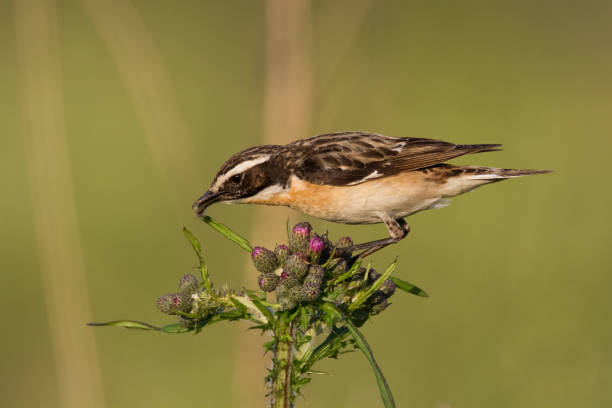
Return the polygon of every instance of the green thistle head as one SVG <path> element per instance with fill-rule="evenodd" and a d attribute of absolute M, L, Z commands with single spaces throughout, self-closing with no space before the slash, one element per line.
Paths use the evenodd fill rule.
<path fill-rule="evenodd" d="M 301 286 L 301 294 L 302 300 L 307 301 L 314 301 L 318 299 L 321 295 L 320 285 L 315 282 L 307 281 Z"/>
<path fill-rule="evenodd" d="M 275 253 L 265 248 L 261 247 L 256 247 L 252 250 L 251 257 L 254 265 L 256 269 L 260 272 L 264 274 L 273 272 L 277 268 L 278 264 L 277 258 Z"/>
<path fill-rule="evenodd" d="M 285 287 L 287 288 L 291 288 L 295 286 L 299 283 L 299 280 L 296 275 L 292 272 L 288 270 L 283 270 L 280 275 L 280 285 Z"/>
<path fill-rule="evenodd" d="M 189 294 L 196 293 L 199 288 L 199 284 L 198 280 L 194 275 L 190 274 L 186 274 L 181 278 L 179 286 L 181 292 Z"/>
<path fill-rule="evenodd" d="M 281 266 L 284 266 L 288 258 L 291 254 L 289 248 L 285 245 L 277 245 L 274 252 L 275 252 L 278 264 Z"/>
<path fill-rule="evenodd" d="M 261 290 L 266 292 L 270 292 L 274 291 L 280 282 L 280 277 L 273 273 L 268 273 L 259 276 L 258 280 L 258 284 Z"/>
<path fill-rule="evenodd" d="M 305 260 L 297 254 L 289 256 L 285 265 L 285 270 L 293 274 L 300 280 L 304 278 L 308 272 L 309 267 Z"/>
<path fill-rule="evenodd" d="M 325 275 L 325 271 L 321 266 L 317 265 L 312 265 L 310 268 L 308 273 L 305 279 L 305 283 L 306 282 L 316 283 L 319 287 L 320 286 L 323 280 Z"/>
<path fill-rule="evenodd" d="M 302 296 L 301 287 L 296 285 L 290 288 L 282 285 L 278 287 L 276 292 L 277 296 L 277 302 L 279 303 L 281 310 L 288 310 L 292 309 L 302 300 Z"/>
<path fill-rule="evenodd" d="M 184 293 L 173 293 L 169 294 L 163 295 L 158 298 L 156 303 L 159 310 L 164 313 L 170 315 L 175 314 L 180 311 L 185 312 L 190 312 L 192 305 L 192 300 L 190 296 Z"/>

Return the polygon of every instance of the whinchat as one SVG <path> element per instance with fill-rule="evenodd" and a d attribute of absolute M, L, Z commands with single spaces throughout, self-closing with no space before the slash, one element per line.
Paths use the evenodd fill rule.
<path fill-rule="evenodd" d="M 357 224 L 385 223 L 391 237 L 354 246 L 353 250 L 365 250 L 362 255 L 369 254 L 385 246 L 399 241 L 407 235 L 409 228 L 403 218 L 422 210 L 440 208 L 448 204 L 449 199 L 480 186 L 509 178 L 546 173 L 551 170 L 527 170 L 451 165 L 443 162 L 462 155 L 501 150 L 500 144 L 455 144 L 439 140 L 420 138 L 402 138 L 355 131 L 320 135 L 283 145 L 266 145 L 252 147 L 235 154 L 224 163 L 207 191 L 194 203 L 193 208 L 198 216 L 202 216 L 206 208 L 215 202 L 283 205 L 315 217 L 340 223 Z"/>

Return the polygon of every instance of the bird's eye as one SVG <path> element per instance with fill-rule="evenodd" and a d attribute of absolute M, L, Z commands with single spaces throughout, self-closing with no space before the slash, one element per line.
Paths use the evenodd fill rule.
<path fill-rule="evenodd" d="M 230 178 L 230 181 L 237 184 L 241 182 L 242 178 L 242 174 L 236 174 Z"/>

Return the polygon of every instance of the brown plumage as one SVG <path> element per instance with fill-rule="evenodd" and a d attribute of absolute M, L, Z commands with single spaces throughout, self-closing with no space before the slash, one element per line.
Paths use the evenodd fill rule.
<path fill-rule="evenodd" d="M 399 138 L 364 132 L 344 132 L 321 135 L 282 145 L 256 146 L 237 153 L 225 162 L 217 174 L 210 188 L 194 205 L 195 213 L 202 215 L 206 207 L 217 201 L 288 206 L 307 214 L 332 221 L 353 224 L 385 222 L 391 238 L 355 246 L 367 254 L 403 238 L 409 232 L 403 218 L 421 210 L 444 207 L 450 198 L 480 186 L 508 178 L 549 172 L 549 170 L 524 170 L 469 166 L 454 166 L 442 162 L 464 155 L 501 150 L 500 144 L 455 144 L 439 140 L 419 138 Z"/>

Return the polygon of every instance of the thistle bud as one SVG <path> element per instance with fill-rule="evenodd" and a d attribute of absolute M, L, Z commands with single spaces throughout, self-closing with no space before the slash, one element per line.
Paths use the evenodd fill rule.
<path fill-rule="evenodd" d="M 315 236 L 309 241 L 308 253 L 310 254 L 311 262 L 316 263 L 320 258 L 322 253 L 325 248 L 324 242 L 319 236 Z"/>
<path fill-rule="evenodd" d="M 388 298 L 394 294 L 396 288 L 396 284 L 390 279 L 386 279 L 383 284 L 379 289 L 384 295 Z"/>
<path fill-rule="evenodd" d="M 199 284 L 198 280 L 194 275 L 190 274 L 186 274 L 181 278 L 179 286 L 181 292 L 189 294 L 195 293 L 199 288 Z"/>
<path fill-rule="evenodd" d="M 289 248 L 285 245 L 277 245 L 274 251 L 279 265 L 284 266 L 286 262 L 288 257 L 290 256 L 290 252 Z"/>
<path fill-rule="evenodd" d="M 277 266 L 277 259 L 275 253 L 265 248 L 261 247 L 255 247 L 252 252 L 251 255 L 252 260 L 256 269 L 264 274 L 273 272 Z"/>
<path fill-rule="evenodd" d="M 371 309 L 371 314 L 374 315 L 381 313 L 384 310 L 389 306 L 387 299 L 383 299 L 383 301 L 379 303 L 374 304 Z"/>
<path fill-rule="evenodd" d="M 338 239 L 335 246 L 338 248 L 347 248 L 353 246 L 353 242 L 351 238 L 347 236 L 346 236 Z"/>
<path fill-rule="evenodd" d="M 307 301 L 315 301 L 320 297 L 321 293 L 320 286 L 314 282 L 306 281 L 301 288 L 301 294 L 302 300 Z"/>
<path fill-rule="evenodd" d="M 365 273 L 366 269 L 365 268 L 361 268 L 355 272 L 351 277 L 350 280 L 353 281 L 358 281 L 363 280 Z"/>
<path fill-rule="evenodd" d="M 299 283 L 298 279 L 294 273 L 290 271 L 286 270 L 283 270 L 280 275 L 280 285 L 281 285 L 287 288 L 291 288 L 295 286 Z"/>
<path fill-rule="evenodd" d="M 351 317 L 351 319 L 353 322 L 357 327 L 361 327 L 367 320 L 370 314 L 370 310 L 366 307 L 362 307 L 352 312 Z"/>
<path fill-rule="evenodd" d="M 183 293 L 175 293 L 163 295 L 158 298 L 156 303 L 159 310 L 166 314 L 175 314 L 179 311 L 188 312 L 191 310 L 192 302 L 191 298 L 187 295 Z"/>
<path fill-rule="evenodd" d="M 258 284 L 261 290 L 265 292 L 271 292 L 275 290 L 279 283 L 280 279 L 276 274 L 272 273 L 269 273 L 258 276 Z"/>
<path fill-rule="evenodd" d="M 310 268 L 308 273 L 305 279 L 305 282 L 310 282 L 315 283 L 319 286 L 320 286 L 322 282 L 325 275 L 325 271 L 321 266 L 317 265 L 312 265 Z"/>
<path fill-rule="evenodd" d="M 288 310 L 294 308 L 301 300 L 301 287 L 297 286 L 290 288 L 279 286 L 277 292 L 277 300 L 282 310 Z"/>
<path fill-rule="evenodd" d="M 340 260 L 334 267 L 332 274 L 335 278 L 341 275 L 347 271 L 347 264 L 346 260 Z"/>
<path fill-rule="evenodd" d="M 290 248 L 292 252 L 306 252 L 310 241 L 310 235 L 312 228 L 310 224 L 306 222 L 298 224 L 294 226 L 290 239 Z"/>
<path fill-rule="evenodd" d="M 298 255 L 294 254 L 289 257 L 285 265 L 285 270 L 293 274 L 296 278 L 300 280 L 304 278 L 308 272 L 309 265 Z"/>
<path fill-rule="evenodd" d="M 371 268 L 368 272 L 368 282 L 369 284 L 373 284 L 381 275 L 376 270 L 372 269 Z"/>
<path fill-rule="evenodd" d="M 288 297 L 284 297 L 278 300 L 278 302 L 281 310 L 289 310 L 294 308 L 297 304 L 297 302 Z"/>

